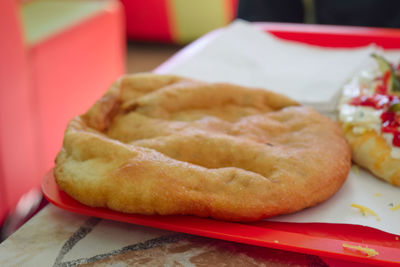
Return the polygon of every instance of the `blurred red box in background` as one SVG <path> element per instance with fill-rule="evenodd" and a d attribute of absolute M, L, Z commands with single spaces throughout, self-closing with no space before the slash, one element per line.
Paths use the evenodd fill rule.
<path fill-rule="evenodd" d="M 2 61 L 0 65 L 0 225 L 11 206 L 15 205 L 21 194 L 31 188 L 33 183 L 32 178 L 28 178 L 25 182 L 25 177 L 34 177 L 37 179 L 38 174 L 37 165 L 37 159 L 35 156 L 35 147 L 36 137 L 34 127 L 29 86 L 28 85 L 28 68 L 26 59 L 25 48 L 19 22 L 17 15 L 17 8 L 12 0 L 0 1 L 0 31 L 2 38 L 0 45 L 0 57 Z M 21 184 L 19 189 L 17 184 Z"/>
<path fill-rule="evenodd" d="M 57 0 L 32 0 L 20 4 L 12 0 L 1 0 L 0 5 L 0 33 L 6 40 L 0 41 L 0 55 L 2 59 L 0 66 L 0 212 L 0 226 L 7 213 L 15 207 L 19 199 L 33 188 L 39 188 L 43 176 L 54 164 L 55 157 L 62 145 L 64 129 L 71 118 L 84 112 L 98 99 L 117 78 L 125 72 L 125 33 L 123 9 L 119 1 L 113 0 L 100 1 L 92 0 L 79 1 Z M 39 32 L 31 40 L 27 29 L 33 23 Z M 30 9 L 25 14 L 23 9 Z M 31 18 L 36 14 L 38 18 Z"/>

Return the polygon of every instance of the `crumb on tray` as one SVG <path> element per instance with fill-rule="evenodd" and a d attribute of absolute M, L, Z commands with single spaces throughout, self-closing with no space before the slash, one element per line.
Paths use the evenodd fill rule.
<path fill-rule="evenodd" d="M 390 209 L 393 211 L 399 210 L 400 208 L 400 204 L 398 204 L 394 206 Z"/>
<path fill-rule="evenodd" d="M 378 222 L 379 221 L 382 220 L 379 217 L 374 211 L 367 207 L 357 204 L 351 204 L 351 208 L 352 207 L 356 208 L 360 210 L 365 217 L 368 214 L 370 214 L 376 217 Z"/>
<path fill-rule="evenodd" d="M 380 254 L 378 253 L 375 249 L 369 248 L 367 246 L 365 247 L 347 244 L 345 243 L 343 243 L 343 248 L 351 249 L 367 254 L 368 257 L 372 257 Z"/>
<path fill-rule="evenodd" d="M 354 164 L 353 164 L 351 168 L 352 168 L 353 172 L 357 175 L 359 175 L 360 171 L 358 166 Z"/>

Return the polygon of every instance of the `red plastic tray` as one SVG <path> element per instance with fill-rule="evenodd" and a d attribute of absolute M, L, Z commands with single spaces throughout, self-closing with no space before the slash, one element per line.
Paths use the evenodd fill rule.
<path fill-rule="evenodd" d="M 236 223 L 189 216 L 147 216 L 118 213 L 107 209 L 93 208 L 80 204 L 61 191 L 56 184 L 51 172 L 45 176 L 42 186 L 44 194 L 50 202 L 61 208 L 77 213 L 174 231 L 249 244 L 274 248 L 291 251 L 356 262 L 387 266 L 392 265 L 400 265 L 400 240 L 396 240 L 396 235 L 389 234 L 372 228 L 354 225 L 315 223 L 289 223 L 262 221 L 251 223 Z M 271 23 L 257 23 L 256 26 L 275 35 L 280 38 L 326 47 L 357 47 L 374 43 L 384 48 L 391 49 L 400 49 L 400 30 L 372 28 L 310 25 Z M 176 64 L 189 58 L 216 36 L 222 30 L 217 30 L 203 37 L 186 47 L 155 70 L 158 73 L 166 73 Z M 372 248 L 379 252 L 377 256 L 369 257 L 351 250 L 343 249 L 343 243 Z"/>
<path fill-rule="evenodd" d="M 63 209 L 76 213 L 118 221 L 185 233 L 237 242 L 291 251 L 356 262 L 374 264 L 386 266 L 393 265 L 400 265 L 400 241 L 396 240 L 396 236 L 372 228 L 354 225 L 311 223 L 289 223 L 262 221 L 251 223 L 237 223 L 190 216 L 151 216 L 121 213 L 103 208 L 93 208 L 79 203 L 60 190 L 54 179 L 53 172 L 49 171 L 43 179 L 42 188 L 45 197 L 53 204 Z M 377 256 L 369 257 L 359 252 L 343 248 L 343 243 L 372 248 L 379 252 Z"/>

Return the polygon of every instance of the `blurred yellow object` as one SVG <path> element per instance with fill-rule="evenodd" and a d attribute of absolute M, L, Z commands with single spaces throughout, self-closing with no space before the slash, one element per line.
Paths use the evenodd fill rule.
<path fill-rule="evenodd" d="M 232 20 L 232 16 L 229 11 L 229 1 L 223 0 L 215 1 L 217 0 L 194 0 L 190 1 L 184 0 L 170 0 L 171 6 L 172 24 L 174 29 L 172 33 L 174 41 L 180 43 L 188 43 L 212 30 L 225 26 Z"/>

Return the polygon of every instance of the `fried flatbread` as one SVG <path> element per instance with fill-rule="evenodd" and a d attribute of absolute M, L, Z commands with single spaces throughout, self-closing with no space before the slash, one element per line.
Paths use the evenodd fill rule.
<path fill-rule="evenodd" d="M 170 75 L 138 74 L 120 78 L 88 112 L 73 119 L 67 126 L 63 146 L 57 157 L 54 172 L 59 187 L 71 196 L 84 204 L 95 207 L 105 207 L 118 211 L 129 213 L 170 215 L 175 214 L 193 215 L 235 221 L 248 221 L 297 211 L 324 201 L 335 193 L 346 179 L 350 166 L 350 149 L 337 124 L 308 107 L 304 107 L 285 96 L 265 90 L 248 88 L 224 83 L 210 84 Z"/>

